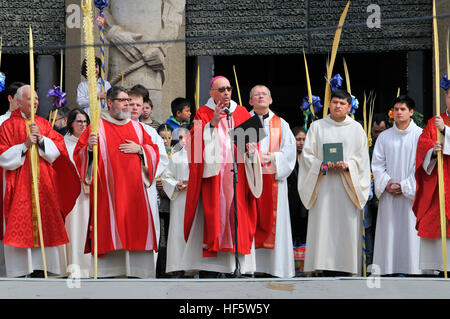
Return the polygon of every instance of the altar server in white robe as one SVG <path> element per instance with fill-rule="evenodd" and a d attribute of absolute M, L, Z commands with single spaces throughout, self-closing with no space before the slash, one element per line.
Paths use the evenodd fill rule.
<path fill-rule="evenodd" d="M 188 184 L 189 174 L 189 166 L 185 139 L 189 132 L 186 128 L 181 127 L 175 131 L 176 136 L 175 138 L 179 142 L 175 145 L 167 168 L 164 172 L 161 177 L 163 188 L 170 200 L 170 219 L 167 243 L 167 249 L 166 272 L 182 271 L 181 261 L 185 249 L 186 243 L 184 237 L 184 216 L 186 200 L 186 192 Z"/>
<path fill-rule="evenodd" d="M 288 199 L 287 178 L 295 167 L 296 157 L 296 141 L 287 122 L 273 113 L 268 107 L 273 103 L 270 91 L 266 86 L 256 85 L 250 92 L 250 98 L 249 103 L 253 108 L 251 115 L 258 114 L 263 123 L 266 136 L 260 143 L 261 156 L 264 162 L 263 173 L 263 193 L 257 201 L 258 217 L 255 241 L 256 272 L 264 273 L 278 277 L 287 278 L 295 276 L 295 268 Z"/>
<path fill-rule="evenodd" d="M 394 274 L 421 274 L 419 267 L 419 257 L 420 239 L 415 228 L 416 218 L 412 210 L 416 190 L 415 169 L 415 164 L 417 145 L 422 129 L 415 124 L 411 117 L 414 113 L 415 103 L 410 97 L 403 95 L 394 99 L 394 125 L 380 134 L 375 145 L 372 158 L 372 168 L 375 186 L 375 193 L 379 201 L 375 239 L 373 263 L 379 267 L 379 275 Z"/>
<path fill-rule="evenodd" d="M 73 278 L 89 278 L 89 273 L 91 265 L 92 255 L 84 253 L 89 219 L 89 188 L 82 183 L 79 196 L 72 211 L 67 216 L 65 220 L 66 231 L 69 238 L 69 242 L 66 246 L 67 273 Z M 71 160 L 76 168 L 75 162 L 73 160 L 73 152 L 79 138 L 88 125 L 90 124 L 89 117 L 82 109 L 76 108 L 69 112 L 67 125 L 69 130 L 64 137 L 66 147 Z"/>
<path fill-rule="evenodd" d="M 350 111 L 352 97 L 347 91 L 338 90 L 332 93 L 329 108 L 330 113 L 325 118 L 312 122 L 308 131 L 299 166 L 298 187 L 300 198 L 309 212 L 304 269 L 305 273 L 320 270 L 339 272 L 356 275 L 361 274 L 362 266 L 362 211 L 370 193 L 370 164 L 367 143 L 367 138 L 361 125 L 346 114 Z M 328 163 L 327 171 L 324 175 L 323 148 L 324 143 L 342 143 L 343 149 L 343 160 L 336 163 Z"/>

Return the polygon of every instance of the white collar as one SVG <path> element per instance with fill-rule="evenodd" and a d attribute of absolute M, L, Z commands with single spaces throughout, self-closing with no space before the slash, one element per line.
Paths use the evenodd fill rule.
<path fill-rule="evenodd" d="M 100 115 L 101 118 L 107 121 L 117 125 L 124 125 L 131 121 L 130 119 L 120 120 L 118 120 L 112 117 L 109 112 L 108 110 L 102 109 Z"/>
<path fill-rule="evenodd" d="M 78 138 L 72 134 L 68 132 L 64 135 L 64 138 L 70 141 L 72 141 L 76 143 L 77 142 L 79 138 Z"/>

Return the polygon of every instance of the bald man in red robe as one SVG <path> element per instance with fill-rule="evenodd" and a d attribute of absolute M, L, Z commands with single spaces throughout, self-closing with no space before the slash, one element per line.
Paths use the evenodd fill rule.
<path fill-rule="evenodd" d="M 223 273 L 231 273 L 235 268 L 235 231 L 233 197 L 234 193 L 233 184 L 233 162 L 229 131 L 247 120 L 251 117 L 248 111 L 242 106 L 236 104 L 231 98 L 232 89 L 229 80 L 221 75 L 210 81 L 210 98 L 206 104 L 197 110 L 194 120 L 194 124 L 187 147 L 188 151 L 190 175 L 188 183 L 187 200 L 185 211 L 185 238 L 187 242 L 183 263 L 185 270 L 202 270 Z M 242 273 L 250 273 L 255 271 L 253 246 L 256 227 L 256 198 L 260 196 L 262 188 L 261 166 L 255 144 L 245 154 L 235 153 L 237 163 L 238 179 L 236 187 L 238 224 L 237 233 L 237 242 L 240 264 Z M 226 109 L 230 114 L 227 118 Z"/>

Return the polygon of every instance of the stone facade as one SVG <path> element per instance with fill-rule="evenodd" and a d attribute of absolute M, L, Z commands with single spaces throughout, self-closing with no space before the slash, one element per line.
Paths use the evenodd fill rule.
<path fill-rule="evenodd" d="M 346 0 L 307 0 L 303 1 L 287 0 L 222 0 L 211 2 L 207 0 L 188 0 L 186 7 L 186 36 L 189 40 L 186 45 L 188 56 L 222 55 L 243 55 L 300 54 L 304 48 L 307 53 L 327 53 L 331 50 L 335 29 L 330 30 L 326 27 L 337 26 L 341 14 L 347 2 Z M 368 28 L 367 22 L 372 13 L 368 8 L 374 1 L 369 0 L 351 1 L 343 31 L 339 48 L 339 52 L 381 52 L 403 50 L 427 50 L 432 48 L 432 41 L 430 37 L 432 30 L 431 20 L 418 21 L 409 23 L 383 25 L 379 28 Z M 381 22 L 393 20 L 431 15 L 432 5 L 430 0 L 410 0 L 394 1 L 382 0 L 375 3 L 379 6 Z M 218 37 L 218 40 L 196 41 L 197 37 Z M 250 35 L 265 32 L 273 34 L 260 36 Z M 355 28 L 345 28 L 346 25 L 359 25 Z M 238 38 L 226 38 L 232 35 L 242 35 Z M 305 32 L 309 28 L 311 32 Z"/>
<path fill-rule="evenodd" d="M 0 33 L 2 36 L 4 46 L 13 47 L 28 46 L 28 34 L 30 24 L 33 30 L 34 42 L 36 46 L 46 46 L 59 45 L 65 42 L 65 5 L 64 1 L 58 0 L 48 0 L 44 1 L 30 0 L 0 0 Z M 59 54 L 59 50 L 39 50 L 38 54 Z"/>

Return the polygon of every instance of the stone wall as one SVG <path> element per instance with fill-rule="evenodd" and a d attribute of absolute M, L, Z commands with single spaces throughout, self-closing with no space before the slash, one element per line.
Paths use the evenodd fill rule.
<path fill-rule="evenodd" d="M 65 42 L 65 5 L 64 1 L 58 0 L 48 0 L 44 1 L 30 0 L 0 0 L 0 33 L 3 39 L 3 46 L 13 47 L 28 46 L 28 34 L 30 24 L 32 28 L 35 46 L 44 46 L 59 45 Z M 38 54 L 47 54 L 52 53 L 59 54 L 59 50 L 39 50 Z"/>
<path fill-rule="evenodd" d="M 189 40 L 187 47 L 187 56 L 221 55 L 282 54 L 300 54 L 305 47 L 306 53 L 326 53 L 330 52 L 335 30 L 317 30 L 317 29 L 337 26 L 341 14 L 347 2 L 346 0 L 306 0 L 302 1 L 286 0 L 220 0 L 212 2 L 205 0 L 188 0 L 186 6 L 186 36 Z M 379 8 L 381 27 L 368 28 L 367 22 L 373 11 L 367 10 L 374 0 L 351 1 L 341 40 L 339 52 L 381 52 L 403 50 L 424 50 L 431 49 L 432 42 L 430 37 L 432 30 L 431 20 L 420 21 L 408 23 L 383 25 L 383 20 L 386 21 L 430 15 L 432 10 L 431 0 L 375 1 Z M 197 41 L 197 37 L 215 37 L 218 39 Z M 250 35 L 265 32 L 273 34 L 260 36 Z M 356 28 L 345 28 L 345 25 L 360 25 Z M 236 35 L 241 38 L 228 38 Z M 312 32 L 305 32 L 309 28 Z"/>

